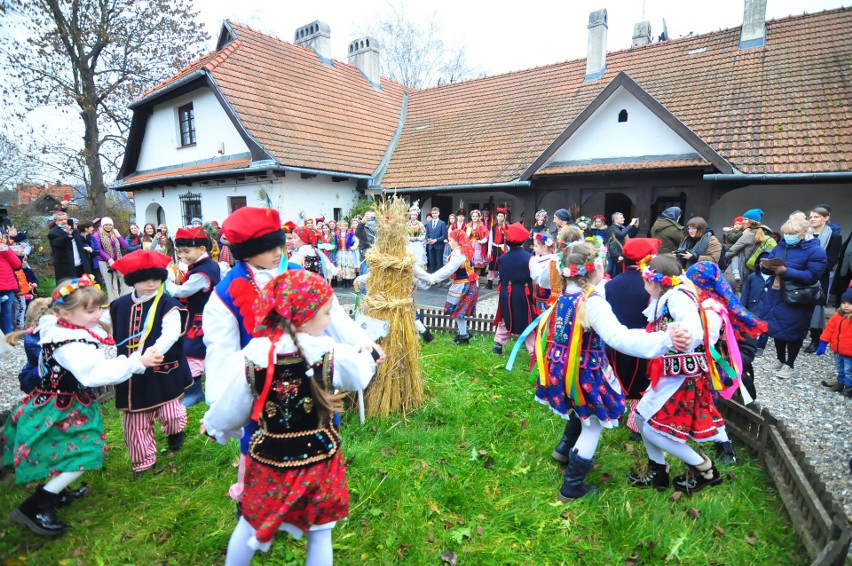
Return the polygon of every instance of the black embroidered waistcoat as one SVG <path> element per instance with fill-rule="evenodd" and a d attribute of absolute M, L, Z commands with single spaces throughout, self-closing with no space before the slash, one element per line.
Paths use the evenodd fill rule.
<path fill-rule="evenodd" d="M 313 375 L 309 377 L 304 359 L 298 354 L 278 355 L 272 380 L 258 423 L 258 427 L 250 441 L 249 453 L 254 460 L 272 467 L 290 469 L 306 466 L 329 459 L 340 450 L 340 437 L 331 415 L 321 418 L 312 398 L 310 380 L 314 379 L 321 388 L 331 392 L 333 385 L 333 354 L 329 353 L 311 367 Z M 247 360 L 246 365 L 246 376 L 255 401 L 263 390 L 267 377 L 267 370 Z"/>

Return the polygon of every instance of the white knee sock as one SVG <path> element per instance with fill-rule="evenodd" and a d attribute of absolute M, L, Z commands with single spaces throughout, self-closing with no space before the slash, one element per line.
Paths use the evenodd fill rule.
<path fill-rule="evenodd" d="M 327 566 L 333 564 L 332 529 L 322 529 L 324 530 L 310 531 L 306 532 L 307 542 L 307 553 L 305 566 Z"/>
<path fill-rule="evenodd" d="M 464 336 L 468 334 L 467 327 L 467 321 L 464 319 L 459 318 L 461 319 L 456 319 L 456 324 L 458 329 L 459 335 Z"/>
<path fill-rule="evenodd" d="M 724 428 L 720 428 L 719 430 L 718 428 L 718 435 L 716 439 L 716 442 L 725 442 L 729 441 L 729 438 Z"/>
<path fill-rule="evenodd" d="M 596 417 L 588 418 L 588 424 L 584 422 L 581 426 L 581 433 L 574 446 L 577 450 L 580 457 L 587 459 L 593 459 L 602 431 L 602 426 Z M 580 418 L 575 416 L 571 418 Z"/>
<path fill-rule="evenodd" d="M 662 451 L 666 452 L 686 463 L 696 466 L 704 462 L 704 458 L 689 446 L 688 444 L 679 442 L 667 437 L 659 432 L 649 425 L 645 424 L 641 429 L 641 433 L 650 459 L 661 464 L 666 463 Z"/>
<path fill-rule="evenodd" d="M 255 552 L 248 544 L 249 539 L 255 534 L 255 529 L 241 516 L 234 530 L 230 539 L 227 551 L 225 566 L 246 566 L 250 564 Z"/>
<path fill-rule="evenodd" d="M 418 333 L 422 334 L 426 331 L 426 327 L 425 326 L 420 320 L 416 319 L 415 319 L 414 323 L 415 327 L 418 332 Z"/>
<path fill-rule="evenodd" d="M 81 470 L 76 472 L 63 472 L 53 478 L 45 484 L 44 489 L 46 491 L 56 494 L 60 493 L 63 489 L 67 487 L 74 481 L 80 477 L 83 473 Z"/>

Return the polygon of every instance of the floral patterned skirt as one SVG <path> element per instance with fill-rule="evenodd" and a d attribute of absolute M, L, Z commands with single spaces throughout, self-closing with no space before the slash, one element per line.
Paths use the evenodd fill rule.
<path fill-rule="evenodd" d="M 661 433 L 678 441 L 685 441 L 689 438 L 699 442 L 713 440 L 724 426 L 724 421 L 713 402 L 710 385 L 709 377 L 701 374 L 698 378 L 686 378 L 678 389 L 652 417 L 648 420 L 648 424 Z"/>
<path fill-rule="evenodd" d="M 543 386 L 537 380 L 535 396 L 539 402 L 550 407 L 553 412 L 565 418 L 573 411 L 584 421 L 595 416 L 606 429 L 618 426 L 618 419 L 623 415 L 626 405 L 625 397 L 609 366 L 603 364 L 593 369 L 580 368 L 580 385 L 583 391 L 584 403 L 579 404 L 566 394 L 565 388 L 564 367 L 549 368 L 547 384 Z"/>
<path fill-rule="evenodd" d="M 347 518 L 349 509 L 349 495 L 342 450 L 335 455 L 329 460 L 305 467 L 294 469 L 283 469 L 265 465 L 249 458 L 246 464 L 245 489 L 242 501 L 243 516 L 256 530 L 255 537 L 259 543 L 271 541 L 284 522 L 307 532 L 311 526 L 330 523 Z"/>
<path fill-rule="evenodd" d="M 445 314 L 449 315 L 454 319 L 476 316 L 476 305 L 478 300 L 479 288 L 478 280 L 473 282 L 453 283 L 449 287 L 447 298 L 444 309 Z"/>
<path fill-rule="evenodd" d="M 106 451 L 106 443 L 103 428 L 103 419 L 100 405 L 93 401 L 88 407 L 75 400 L 65 409 L 58 409 L 52 399 L 40 406 L 35 405 L 36 395 L 32 393 L 13 409 L 6 424 L 3 439 L 3 465 L 14 467 L 16 482 L 20 484 L 41 480 L 66 472 L 102 469 Z"/>

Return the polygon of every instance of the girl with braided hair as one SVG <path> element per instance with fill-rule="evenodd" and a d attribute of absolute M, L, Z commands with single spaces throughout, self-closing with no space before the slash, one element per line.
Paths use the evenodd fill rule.
<path fill-rule="evenodd" d="M 689 339 L 678 325 L 671 325 L 664 331 L 647 333 L 642 329 L 628 329 L 618 321 L 606 300 L 594 290 L 603 278 L 605 260 L 594 243 L 578 242 L 568 246 L 563 254 L 562 271 L 564 291 L 555 304 L 543 316 L 539 327 L 540 333 L 547 332 L 548 352 L 537 352 L 540 379 L 536 383 L 535 398 L 567 422 L 563 436 L 552 455 L 556 460 L 568 463 L 558 498 L 566 502 L 586 495 L 597 490 L 595 486 L 585 484 L 584 479 L 593 467 L 593 459 L 603 428 L 615 428 L 625 408 L 624 393 L 608 362 L 604 349 L 604 342 L 617 350 L 639 357 L 653 358 L 670 349 L 683 346 Z"/>
<path fill-rule="evenodd" d="M 334 412 L 342 410 L 341 395 L 333 394 L 335 390 L 352 391 L 365 388 L 373 377 L 377 355 L 340 343 L 323 334 L 331 321 L 333 292 L 329 284 L 319 275 L 304 270 L 289 270 L 267 283 L 254 307 L 253 338 L 246 347 L 230 356 L 226 364 L 229 374 L 227 387 L 201 420 L 204 431 L 221 443 L 242 436 L 242 427 L 254 420 L 258 422 L 257 432 L 252 436 L 246 467 L 241 517 L 231 536 L 226 559 L 229 566 L 250 564 L 256 550 L 268 551 L 277 530 L 286 531 L 296 538 L 307 535 L 307 564 L 333 564 L 331 529 L 348 515 L 349 497 L 339 431 L 334 422 Z"/>

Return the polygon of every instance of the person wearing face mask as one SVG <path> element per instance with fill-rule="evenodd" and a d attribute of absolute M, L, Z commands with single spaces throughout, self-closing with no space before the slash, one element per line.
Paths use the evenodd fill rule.
<path fill-rule="evenodd" d="M 794 363 L 800 351 L 809 328 L 814 305 L 791 304 L 784 301 L 781 289 L 782 281 L 788 280 L 803 285 L 808 285 L 819 281 L 827 269 L 828 263 L 826 254 L 817 238 L 806 239 L 809 227 L 808 221 L 803 213 L 794 213 L 781 227 L 782 240 L 770 253 L 768 259 L 759 264 L 773 273 L 773 283 L 767 291 L 764 301 L 756 315 L 768 323 L 768 335 L 774 339 L 776 350 L 776 359 L 766 367 L 780 379 L 787 379 L 794 376 Z"/>

